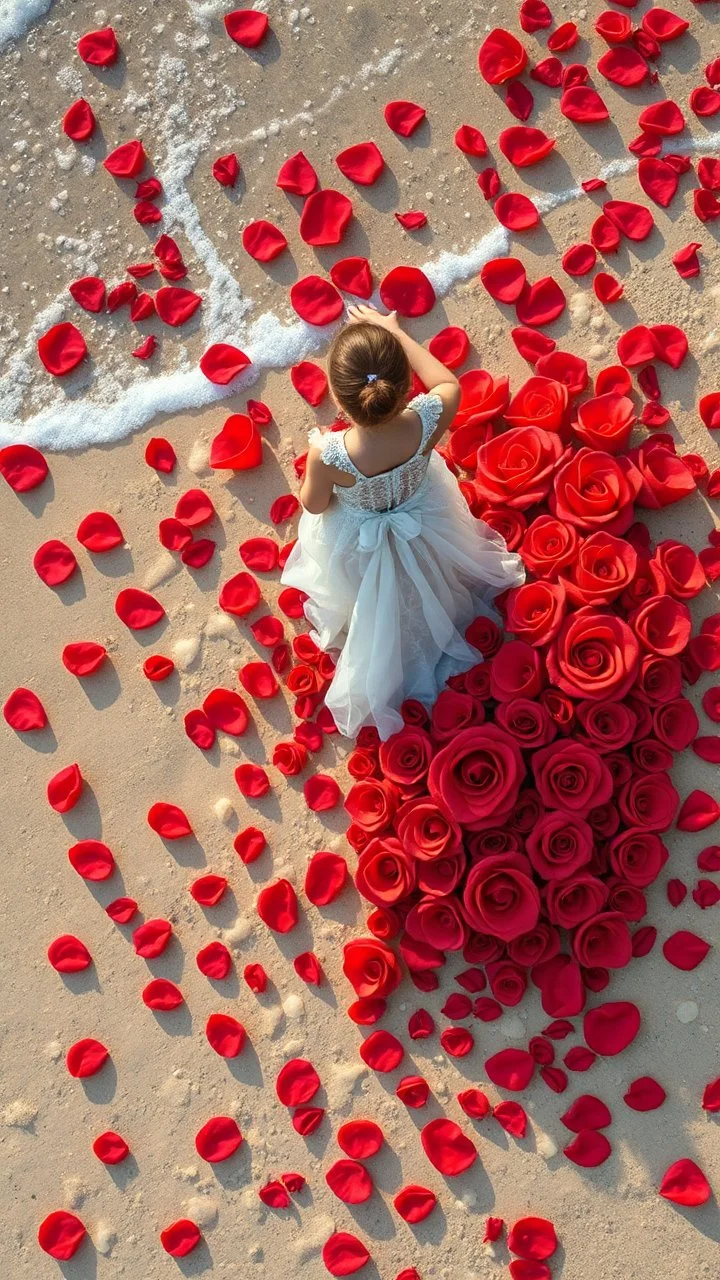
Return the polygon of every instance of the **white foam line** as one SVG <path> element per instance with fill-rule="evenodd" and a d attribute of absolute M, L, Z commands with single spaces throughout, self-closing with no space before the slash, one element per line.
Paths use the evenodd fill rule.
<path fill-rule="evenodd" d="M 0 0 L 0 52 L 10 42 L 23 36 L 33 24 L 48 12 L 54 0 Z"/>

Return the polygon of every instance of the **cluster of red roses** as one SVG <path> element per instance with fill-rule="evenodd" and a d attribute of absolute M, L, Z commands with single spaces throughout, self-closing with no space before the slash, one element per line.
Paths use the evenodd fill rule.
<path fill-rule="evenodd" d="M 634 522 L 636 506 L 658 509 L 694 493 L 695 464 L 678 456 L 670 436 L 657 435 L 624 453 L 635 418 L 625 369 L 604 370 L 596 396 L 573 408 L 587 381 L 587 366 L 576 357 L 557 352 L 551 376 L 532 376 L 511 400 L 506 382 L 479 370 L 463 375 L 461 404 L 447 450 L 448 463 L 477 469 L 460 482 L 471 506 L 520 550 L 530 574 L 526 584 L 509 592 L 502 603 L 511 640 L 491 620 L 479 617 L 467 632 L 484 661 L 449 683 L 429 713 L 416 702 L 404 704 L 405 729 L 381 745 L 373 731 L 363 731 L 348 764 L 356 781 L 348 794 L 349 841 L 358 853 L 356 886 L 375 909 L 366 921 L 373 936 L 347 945 L 344 970 L 359 998 L 350 1016 L 373 1022 L 402 973 L 387 940 L 395 938 L 417 988 L 433 989 L 446 951 L 462 951 L 467 963 L 485 965 L 494 1005 L 517 1005 L 531 975 L 551 1018 L 574 1016 L 585 1007 L 585 991 L 605 988 L 610 971 L 653 947 L 655 929 L 630 929 L 646 915 L 645 889 L 656 879 L 668 856 L 662 837 L 675 820 L 680 800 L 668 773 L 675 752 L 689 747 L 698 732 L 698 718 L 681 685 L 720 665 L 720 634 L 714 618 L 693 639 L 688 601 L 707 584 L 702 562 L 690 547 L 669 539 L 652 548 L 647 527 Z M 698 831 L 720 815 L 718 804 L 703 792 L 692 792 L 677 819 L 680 828 Z"/>

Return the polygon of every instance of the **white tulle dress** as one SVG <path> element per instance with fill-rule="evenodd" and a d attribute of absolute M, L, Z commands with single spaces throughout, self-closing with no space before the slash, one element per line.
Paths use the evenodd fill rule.
<path fill-rule="evenodd" d="M 403 727 L 399 709 L 404 699 L 413 697 L 430 707 L 449 677 L 478 663 L 480 653 L 463 638 L 466 627 L 479 613 L 499 619 L 489 604 L 497 593 L 524 582 L 522 559 L 509 551 L 502 536 L 471 514 L 456 481 L 438 454 L 423 455 L 443 408 L 441 399 L 424 393 L 409 402 L 422 424 L 421 440 L 413 457 L 389 471 L 369 478 L 357 469 L 346 451 L 343 432 L 310 432 L 310 443 L 322 448 L 322 461 L 354 476 L 354 486 L 335 486 L 332 503 L 323 514 L 302 513 L 297 541 L 283 571 L 282 582 L 307 592 L 305 614 L 313 628 L 313 638 L 323 650 L 341 650 L 326 702 L 341 733 L 352 739 L 363 725 L 374 724 L 384 740 Z"/>

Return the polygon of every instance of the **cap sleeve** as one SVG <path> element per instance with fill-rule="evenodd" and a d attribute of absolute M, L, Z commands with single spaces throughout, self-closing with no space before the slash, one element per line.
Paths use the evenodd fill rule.
<path fill-rule="evenodd" d="M 408 407 L 416 412 L 420 419 L 422 427 L 422 436 L 419 451 L 423 451 L 437 427 L 439 419 L 443 409 L 443 402 L 440 397 L 431 393 L 420 393 L 409 402 Z"/>
<path fill-rule="evenodd" d="M 344 432 L 335 432 L 329 431 L 322 433 L 318 432 L 320 439 L 316 446 L 321 448 L 321 459 L 324 464 L 353 475 L 357 473 L 350 459 L 344 444 Z M 316 440 L 312 440 L 312 444 L 316 444 Z"/>

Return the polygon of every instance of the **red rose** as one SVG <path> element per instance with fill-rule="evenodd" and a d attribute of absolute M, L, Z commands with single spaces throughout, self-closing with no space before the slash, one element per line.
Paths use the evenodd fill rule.
<path fill-rule="evenodd" d="M 589 742 L 600 752 L 616 751 L 626 746 L 632 739 L 637 727 L 638 719 L 631 707 L 623 702 L 604 701 L 585 701 L 577 705 L 577 717 Z"/>
<path fill-rule="evenodd" d="M 467 927 L 463 918 L 459 900 L 454 897 L 436 897 L 432 896 L 423 898 L 410 910 L 406 922 L 406 929 L 411 936 L 443 951 L 456 951 L 462 949 L 467 935 Z"/>
<path fill-rule="evenodd" d="M 374 751 L 357 747 L 351 752 L 347 762 L 348 773 L 357 781 L 380 776 L 378 760 Z"/>
<path fill-rule="evenodd" d="M 487 974 L 493 996 L 502 1004 L 508 1007 L 514 1007 L 520 1002 L 524 995 L 527 987 L 527 976 L 525 970 L 518 965 L 509 960 L 490 962 L 487 967 Z"/>
<path fill-rule="evenodd" d="M 630 828 L 621 832 L 611 840 L 609 849 L 611 866 L 618 876 L 635 886 L 641 888 L 647 887 L 654 882 L 668 859 L 668 851 L 656 833 L 647 832 L 640 828 Z"/>
<path fill-rule="evenodd" d="M 507 641 L 493 660 L 490 673 L 490 694 L 499 701 L 508 701 L 519 696 L 532 698 L 539 692 L 543 682 L 543 666 L 540 655 L 524 641 Z"/>
<path fill-rule="evenodd" d="M 434 897 L 443 897 L 452 893 L 458 885 L 464 873 L 467 859 L 463 850 L 453 856 L 440 857 L 429 861 L 418 861 L 416 865 L 417 887 L 424 893 Z"/>
<path fill-rule="evenodd" d="M 400 913 L 393 908 L 379 908 L 369 914 L 366 920 L 367 927 L 375 937 L 384 941 L 388 941 L 397 936 L 403 927 Z"/>
<path fill-rule="evenodd" d="M 362 895 L 377 906 L 384 907 L 396 903 L 409 895 L 415 887 L 415 865 L 399 841 L 393 837 L 374 838 L 360 854 L 355 875 L 356 886 Z"/>
<path fill-rule="evenodd" d="M 461 394 L 459 408 L 452 425 L 453 430 L 470 424 L 477 425 L 499 416 L 505 408 L 509 399 L 509 378 L 505 376 L 495 380 L 489 372 L 482 370 L 471 370 L 461 375 L 459 379 Z"/>
<path fill-rule="evenodd" d="M 673 701 L 680 696 L 682 685 L 682 668 L 678 658 L 669 658 L 650 653 L 642 656 L 636 686 L 639 694 L 654 706 Z"/>
<path fill-rule="evenodd" d="M 534 870 L 545 880 L 555 880 L 566 879 L 591 861 L 593 850 L 593 833 L 587 822 L 573 813 L 559 810 L 544 814 L 526 838 L 526 851 Z"/>
<path fill-rule="evenodd" d="M 345 807 L 355 825 L 372 834 L 378 834 L 390 826 L 398 806 L 399 794 L 397 790 L 391 783 L 384 780 L 370 779 L 353 784 L 345 800 Z"/>
<path fill-rule="evenodd" d="M 477 464 L 477 453 L 480 446 L 493 436 L 493 428 L 492 423 L 470 421 L 464 425 L 460 426 L 453 425 L 442 452 L 457 467 L 469 472 L 474 472 Z"/>
<path fill-rule="evenodd" d="M 642 773 L 663 773 L 672 767 L 674 758 L 671 749 L 652 737 L 633 743 L 632 750 L 632 758 L 634 763 Z"/>
<path fill-rule="evenodd" d="M 409 726 L 418 727 L 422 729 L 428 729 L 430 722 L 430 717 L 426 708 L 423 703 L 416 699 L 405 699 L 401 705 L 400 709 L 400 713 L 405 724 Z M 381 745 L 378 742 L 378 754 Z"/>
<path fill-rule="evenodd" d="M 612 454 L 620 453 L 625 449 L 636 420 L 636 415 L 633 402 L 626 396 L 611 392 L 592 398 L 577 408 L 577 420 L 573 425 L 573 431 L 585 446 Z"/>
<path fill-rule="evenodd" d="M 480 615 L 470 623 L 465 632 L 465 639 L 487 659 L 499 651 L 503 642 L 503 635 L 498 623 L 491 618 Z"/>
<path fill-rule="evenodd" d="M 638 922 L 647 914 L 647 903 L 644 893 L 638 888 L 623 881 L 608 881 L 608 896 L 607 905 L 609 910 L 621 913 L 627 921 Z"/>
<path fill-rule="evenodd" d="M 511 828 L 523 835 L 532 830 L 544 811 L 541 799 L 536 791 L 532 788 L 527 787 L 522 790 L 514 807 L 509 822 Z"/>
<path fill-rule="evenodd" d="M 432 733 L 435 741 L 441 743 L 450 739 L 460 730 L 483 722 L 485 718 L 485 711 L 482 703 L 467 693 L 458 692 L 446 688 L 438 696 L 432 708 Z"/>
<path fill-rule="evenodd" d="M 540 921 L 533 929 L 508 942 L 508 955 L 515 963 L 527 967 L 531 967 L 551 959 L 560 952 L 560 936 L 557 930 L 546 922 Z"/>
<path fill-rule="evenodd" d="M 692 743 L 699 731 L 699 720 L 693 706 L 686 698 L 678 697 L 655 708 L 653 715 L 653 727 L 657 738 L 675 752 L 683 751 Z"/>
<path fill-rule="evenodd" d="M 602 910 L 608 895 L 607 886 L 599 879 L 586 873 L 577 875 L 569 880 L 551 882 L 545 890 L 545 904 L 548 917 L 552 923 L 570 930 Z"/>
<path fill-rule="evenodd" d="M 385 997 L 398 987 L 402 978 L 402 970 L 396 955 L 386 944 L 375 938 L 359 938 L 344 945 L 343 971 L 359 998 Z"/>
<path fill-rule="evenodd" d="M 458 825 L 427 796 L 408 801 L 397 813 L 395 824 L 397 835 L 403 846 L 411 856 L 421 861 L 429 861 L 454 855 L 462 849 L 462 833 Z"/>
<path fill-rule="evenodd" d="M 632 688 L 637 672 L 640 652 L 637 638 L 628 624 L 615 615 L 586 606 L 565 619 L 558 635 L 551 645 L 547 655 L 547 670 L 551 682 L 561 690 L 576 698 L 587 699 L 621 699 Z"/>
<path fill-rule="evenodd" d="M 652 561 L 661 572 L 666 582 L 668 592 L 677 599 L 689 599 L 699 594 L 707 585 L 705 573 L 699 558 L 691 547 L 673 540 L 665 540 L 657 545 Z"/>
<path fill-rule="evenodd" d="M 665 832 L 672 824 L 679 806 L 680 798 L 667 773 L 636 774 L 621 789 L 618 796 L 618 804 L 621 816 L 627 825 L 641 827 L 646 831 Z"/>
<path fill-rule="evenodd" d="M 532 762 L 537 788 L 543 804 L 552 809 L 561 809 L 581 817 L 585 817 L 593 807 L 611 800 L 613 789 L 612 775 L 600 754 L 589 746 L 571 739 L 563 739 L 554 742 L 534 753 Z"/>
<path fill-rule="evenodd" d="M 470 669 L 463 674 L 464 690 L 481 701 L 487 700 L 490 696 L 490 690 L 493 658 Z"/>
<path fill-rule="evenodd" d="M 527 567 L 539 578 L 556 579 L 561 569 L 574 561 L 577 552 L 579 540 L 577 530 L 574 525 L 563 522 L 550 515 L 541 515 L 534 520 L 527 530 L 520 547 L 520 553 Z"/>
<path fill-rule="evenodd" d="M 620 824 L 619 814 L 614 804 L 609 803 L 604 805 L 594 807 L 589 814 L 587 820 L 592 829 L 598 836 L 607 839 L 616 833 Z M 590 868 L 594 873 L 604 869 L 607 859 L 603 856 L 602 863 L 599 854 L 596 849 Z"/>
<path fill-rule="evenodd" d="M 652 597 L 630 615 L 628 621 L 644 649 L 664 657 L 674 657 L 681 653 L 690 639 L 692 628 L 691 616 L 688 607 L 683 603 L 668 595 Z"/>
<path fill-rule="evenodd" d="M 594 533 L 581 542 L 577 558 L 569 567 L 561 578 L 565 584 L 569 599 L 576 604 L 601 606 L 611 604 L 631 583 L 636 573 L 638 559 L 637 552 L 626 540 L 617 538 L 603 531 Z"/>
<path fill-rule="evenodd" d="M 565 614 L 565 587 L 561 580 L 555 583 L 538 580 L 513 589 L 508 593 L 505 606 L 507 630 L 533 646 L 544 646 L 557 634 Z"/>
<path fill-rule="evenodd" d="M 533 929 L 538 921 L 540 910 L 539 893 L 530 876 L 530 866 L 525 858 L 518 854 L 507 854 L 500 857 L 484 859 L 470 868 L 464 890 L 463 901 L 466 917 L 472 928 L 509 942 Z"/>
<path fill-rule="evenodd" d="M 603 912 L 586 921 L 577 929 L 573 938 L 573 951 L 579 963 L 588 968 L 599 966 L 610 968 L 620 968 L 628 964 L 632 956 L 632 942 L 630 932 L 625 917 L 617 912 Z"/>
<path fill-rule="evenodd" d="M 555 738 L 557 730 L 548 710 L 540 703 L 527 698 L 520 697 L 498 704 L 495 714 L 496 722 L 517 741 L 522 748 L 531 749 L 546 745 Z"/>
<path fill-rule="evenodd" d="M 665 444 L 658 440 L 651 440 L 630 451 L 629 457 L 634 465 L 640 481 L 637 494 L 637 501 L 639 505 L 648 509 L 660 509 L 684 499 L 696 490 L 695 479 L 689 467 Z"/>
<path fill-rule="evenodd" d="M 469 964 L 485 964 L 502 956 L 504 951 L 503 944 L 497 939 L 481 933 L 474 933 L 469 938 L 463 950 L 463 959 Z"/>
<path fill-rule="evenodd" d="M 533 375 L 523 385 L 512 398 L 504 413 L 505 420 L 514 427 L 536 426 L 551 432 L 559 431 L 564 421 L 569 399 L 568 386 L 551 378 Z"/>
<path fill-rule="evenodd" d="M 489 856 L 496 856 L 510 852 L 522 852 L 522 842 L 519 834 L 508 827 L 488 827 L 475 832 L 466 832 L 465 843 L 471 858 L 475 860 Z"/>
<path fill-rule="evenodd" d="M 573 728 L 575 720 L 575 706 L 571 698 L 555 689 L 550 688 L 542 691 L 540 695 L 540 702 L 548 711 L 554 723 L 563 735 L 567 735 Z"/>
<path fill-rule="evenodd" d="M 295 742 L 281 742 L 276 745 L 273 751 L 272 762 L 284 776 L 296 776 L 301 772 L 307 762 L 308 755 L 306 746 Z"/>
<path fill-rule="evenodd" d="M 512 809 L 525 774 L 525 768 L 517 743 L 498 726 L 485 724 L 459 732 L 453 741 L 439 751 L 431 763 L 428 781 L 431 796 L 461 823 L 473 823 L 495 817 L 506 817 Z"/>
<path fill-rule="evenodd" d="M 602 529 L 619 536 L 628 530 L 633 520 L 633 504 L 641 484 L 639 474 L 625 458 L 614 458 L 609 453 L 583 448 L 574 453 L 559 469 L 554 476 L 554 490 L 549 500 L 552 513 L 560 519 L 586 530 Z"/>
<path fill-rule="evenodd" d="M 657 564 L 652 561 L 648 555 L 638 550 L 638 555 L 635 573 L 633 578 L 622 593 L 619 599 L 620 606 L 627 612 L 640 605 L 651 596 L 666 594 L 667 586 L 665 578 Z"/>
<path fill-rule="evenodd" d="M 478 452 L 478 468 L 475 479 L 479 491 L 491 505 L 503 505 L 523 510 L 543 500 L 549 491 L 554 471 L 563 454 L 563 445 L 558 435 L 532 426 L 511 429 L 483 445 Z"/>
<path fill-rule="evenodd" d="M 481 513 L 484 523 L 502 536 L 509 550 L 514 551 L 519 547 L 527 527 L 527 522 L 521 511 L 505 506 L 488 506 Z"/>
<path fill-rule="evenodd" d="M 380 745 L 379 761 L 384 776 L 390 781 L 405 789 L 424 781 L 428 770 L 433 751 L 432 743 L 429 736 L 422 728 L 407 724 L 404 729 L 393 735 Z"/>

